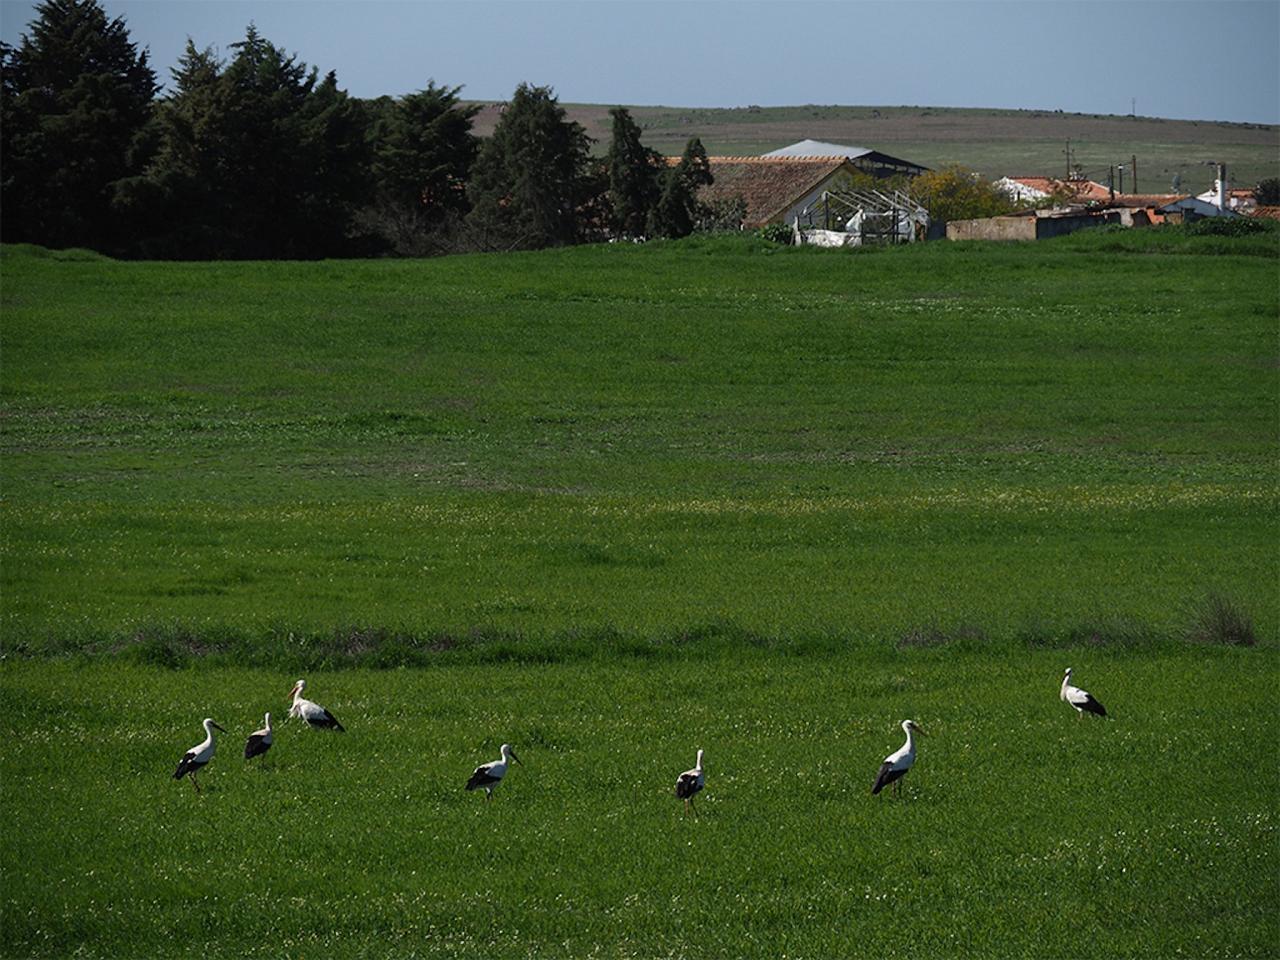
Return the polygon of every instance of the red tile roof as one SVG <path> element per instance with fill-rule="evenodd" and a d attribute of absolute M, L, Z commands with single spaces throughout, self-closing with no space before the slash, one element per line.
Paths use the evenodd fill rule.
<path fill-rule="evenodd" d="M 1131 208 L 1162 207 L 1172 203 L 1190 198 L 1190 194 L 1123 194 L 1117 193 L 1115 199 L 1115 205 Z"/>
<path fill-rule="evenodd" d="M 787 157 L 777 158 L 755 157 L 708 157 L 714 183 L 700 188 L 698 196 L 701 201 L 731 200 L 740 196 L 746 201 L 747 210 L 743 226 L 750 228 L 759 227 L 778 217 L 831 174 L 849 163 L 846 157 Z M 668 164 L 675 165 L 679 158 L 668 158 Z"/>
<path fill-rule="evenodd" d="M 1094 200 L 1102 201 L 1110 198 L 1110 190 L 1105 186 L 1089 180 L 1069 180 L 1040 176 L 1018 176 L 1006 178 L 1032 189 L 1051 194 L 1059 190 L 1068 191 L 1078 199 L 1087 201 Z"/>
<path fill-rule="evenodd" d="M 1259 205 L 1245 215 L 1253 217 L 1258 217 L 1267 219 L 1280 220 L 1280 206 L 1263 206 Z"/>

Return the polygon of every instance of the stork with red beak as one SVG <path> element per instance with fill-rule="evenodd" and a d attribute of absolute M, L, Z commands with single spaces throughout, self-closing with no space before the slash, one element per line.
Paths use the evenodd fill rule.
<path fill-rule="evenodd" d="M 314 728 L 335 730 L 339 732 L 345 732 L 345 728 L 341 724 L 327 709 L 301 696 L 306 684 L 305 680 L 299 679 L 291 691 L 292 703 L 289 713 L 289 717 L 298 717 Z"/>

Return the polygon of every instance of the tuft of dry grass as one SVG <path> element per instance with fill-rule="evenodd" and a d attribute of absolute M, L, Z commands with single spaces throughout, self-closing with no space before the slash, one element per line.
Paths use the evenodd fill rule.
<path fill-rule="evenodd" d="M 987 634 L 979 627 L 967 624 L 961 624 L 955 627 L 945 628 L 935 623 L 931 623 L 910 629 L 899 638 L 896 645 L 898 649 L 942 647 L 957 644 L 979 644 L 987 640 Z"/>
<path fill-rule="evenodd" d="M 1187 637 L 1192 642 L 1241 646 L 1255 646 L 1257 641 L 1254 625 L 1249 614 L 1231 599 L 1216 591 L 1210 591 L 1190 607 Z"/>

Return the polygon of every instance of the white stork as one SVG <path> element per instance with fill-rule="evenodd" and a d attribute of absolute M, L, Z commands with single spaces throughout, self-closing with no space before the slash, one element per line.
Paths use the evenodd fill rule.
<path fill-rule="evenodd" d="M 305 680 L 299 679 L 291 691 L 292 703 L 289 713 L 289 717 L 300 717 L 311 727 L 345 732 L 345 728 L 341 724 L 327 709 L 301 696 L 306 684 Z"/>
<path fill-rule="evenodd" d="M 270 749 L 273 741 L 273 734 L 271 722 L 271 713 L 265 713 L 264 727 L 252 733 L 245 744 L 244 756 L 246 760 L 264 754 Z"/>
<path fill-rule="evenodd" d="M 216 742 L 213 730 L 226 731 L 211 718 L 205 718 L 202 723 L 206 733 L 204 741 L 187 751 L 181 759 L 173 775 L 174 780 L 179 780 L 184 776 L 189 776 L 195 790 L 198 794 L 200 790 L 196 776 L 197 772 L 210 762 L 216 752 Z"/>
<path fill-rule="evenodd" d="M 1103 705 L 1088 692 L 1070 684 L 1072 670 L 1069 666 L 1065 671 L 1060 692 L 1060 698 L 1074 708 L 1077 712 L 1079 717 L 1083 717 L 1084 712 L 1088 712 L 1105 717 L 1107 713 Z"/>
<path fill-rule="evenodd" d="M 916 757 L 915 732 L 924 735 L 924 731 L 913 721 L 908 719 L 902 722 L 901 726 L 907 738 L 906 743 L 898 750 L 886 757 L 881 766 L 871 792 L 876 795 L 885 787 L 891 784 L 895 784 L 895 793 L 900 792 L 900 780 L 913 767 Z"/>
<path fill-rule="evenodd" d="M 486 801 L 491 800 L 493 791 L 506 774 L 509 760 L 514 760 L 518 763 L 522 763 L 516 755 L 509 744 L 503 743 L 500 749 L 501 759 L 477 766 L 467 783 L 465 788 L 468 792 L 482 787 L 486 792 Z"/>
<path fill-rule="evenodd" d="M 693 798 L 705 785 L 705 774 L 703 766 L 703 749 L 697 749 L 696 763 L 693 768 L 682 773 L 678 776 L 675 787 L 675 796 L 679 799 L 683 800 L 686 814 L 692 809 L 693 813 L 697 816 L 696 808 L 693 804 Z"/>

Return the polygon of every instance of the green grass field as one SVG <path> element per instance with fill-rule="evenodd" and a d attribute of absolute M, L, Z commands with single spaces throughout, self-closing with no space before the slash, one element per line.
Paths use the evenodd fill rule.
<path fill-rule="evenodd" d="M 1270 957 L 1280 936 L 1277 827 L 1280 646 L 1276 235 L 1229 240 L 1166 231 L 1085 234 L 1030 246 L 943 244 L 875 252 L 792 250 L 741 237 L 413 262 L 153 264 L 6 247 L 0 255 L 0 709 L 1 955 L 986 956 Z M 311 694 L 349 726 L 346 737 L 284 727 L 266 763 L 246 767 L 239 747 L 305 670 Z M 930 731 L 902 798 L 869 796 L 870 783 L 909 715 Z M 207 715 L 230 729 L 198 795 L 168 777 Z M 507 739 L 523 758 L 489 807 L 460 786 Z M 709 777 L 699 820 L 682 818 L 670 787 L 703 746 Z M 1114 714 L 1078 721 L 1056 695 L 1066 665 Z"/>

